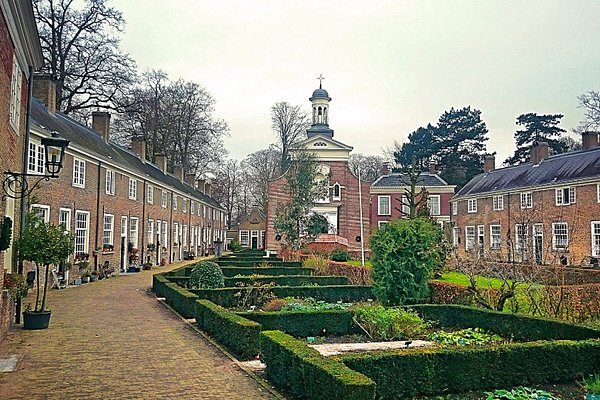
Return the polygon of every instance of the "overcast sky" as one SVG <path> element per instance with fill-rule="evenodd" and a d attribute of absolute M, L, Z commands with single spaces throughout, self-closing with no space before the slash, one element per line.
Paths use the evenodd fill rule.
<path fill-rule="evenodd" d="M 577 125 L 584 112 L 577 107 L 577 96 L 590 90 L 600 90 L 600 1 L 377 1 L 332 0 L 328 1 L 188 0 L 112 0 L 111 4 L 122 12 L 127 23 L 121 46 L 138 62 L 139 69 L 163 69 L 174 80 L 180 77 L 203 85 L 216 99 L 216 115 L 228 122 L 231 132 L 225 143 L 232 158 L 241 158 L 275 141 L 270 122 L 270 108 L 275 102 L 284 101 L 310 109 L 309 97 L 318 86 L 317 75 L 324 74 L 323 86 L 332 98 L 329 120 L 335 139 L 354 147 L 354 152 L 380 155 L 383 149 L 406 140 L 409 133 L 429 122 L 434 123 L 445 110 L 469 105 L 480 110 L 489 130 L 488 151 L 497 153 L 501 162 L 515 149 L 513 137 L 517 115 L 528 112 L 565 114 L 561 126 L 569 130 Z"/>

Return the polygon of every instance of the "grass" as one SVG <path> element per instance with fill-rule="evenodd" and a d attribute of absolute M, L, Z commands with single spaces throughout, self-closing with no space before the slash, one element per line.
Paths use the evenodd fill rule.
<path fill-rule="evenodd" d="M 354 266 L 362 266 L 361 260 L 349 260 L 345 262 L 347 263 Z M 370 268 L 372 267 L 371 261 L 369 260 L 365 260 L 365 267 Z"/>
<path fill-rule="evenodd" d="M 436 279 L 434 280 L 447 283 L 451 283 L 467 287 L 471 285 L 468 277 L 464 274 L 456 272 L 444 272 L 441 279 Z M 484 287 L 488 288 L 491 287 L 497 289 L 501 287 L 503 282 L 501 279 L 482 276 L 477 276 L 477 283 L 479 287 Z"/>

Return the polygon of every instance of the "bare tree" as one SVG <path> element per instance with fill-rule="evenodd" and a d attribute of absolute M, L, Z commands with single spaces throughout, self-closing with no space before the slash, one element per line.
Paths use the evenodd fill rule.
<path fill-rule="evenodd" d="M 124 95 L 135 80 L 135 63 L 129 55 L 122 53 L 119 47 L 119 40 L 113 33 L 122 31 L 125 21 L 119 11 L 107 5 L 107 0 L 86 0 L 82 2 L 71 0 L 34 0 L 33 5 L 45 62 L 43 71 L 52 74 L 57 80 L 57 108 L 67 114 L 77 114 L 82 118 L 90 109 L 99 107 L 111 109 L 118 109 Z"/>
<path fill-rule="evenodd" d="M 267 149 L 260 150 L 250 154 L 246 158 L 242 163 L 243 169 L 248 172 L 249 188 L 252 197 L 251 201 L 259 207 L 265 213 L 268 197 L 268 181 L 278 176 L 280 172 L 281 153 L 274 145 L 270 145 Z"/>
<path fill-rule="evenodd" d="M 585 117 L 574 130 L 575 132 L 580 133 L 587 131 L 596 131 L 600 130 L 600 91 L 590 91 L 578 97 L 579 107 L 585 109 Z"/>
<path fill-rule="evenodd" d="M 360 175 L 361 179 L 367 181 L 372 182 L 376 180 L 380 175 L 381 169 L 384 162 L 383 158 L 379 156 L 369 155 L 364 155 L 359 153 L 350 155 L 348 162 L 349 167 L 355 176 L 358 176 L 359 169 L 360 167 Z"/>
<path fill-rule="evenodd" d="M 286 170 L 289 162 L 289 149 L 293 144 L 306 137 L 306 131 L 310 124 L 308 115 L 299 105 L 293 106 L 286 102 L 278 102 L 273 105 L 271 110 L 272 128 L 278 140 L 277 146 L 281 152 L 281 170 Z"/>
<path fill-rule="evenodd" d="M 240 197 L 243 193 L 242 192 L 243 187 L 242 182 L 244 178 L 243 171 L 239 162 L 234 159 L 229 159 L 222 163 L 216 173 L 216 186 L 213 195 L 218 202 L 226 209 L 227 217 L 227 228 L 231 229 L 236 222 L 241 213 L 240 206 Z"/>

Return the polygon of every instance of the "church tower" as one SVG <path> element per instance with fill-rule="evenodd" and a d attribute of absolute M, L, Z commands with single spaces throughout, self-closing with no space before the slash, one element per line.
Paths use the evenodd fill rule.
<path fill-rule="evenodd" d="M 316 135 L 322 135 L 331 138 L 333 137 L 333 130 L 329 128 L 328 122 L 329 112 L 329 102 L 332 100 L 329 96 L 327 91 L 322 88 L 322 80 L 324 79 L 321 74 L 318 79 L 320 80 L 319 88 L 315 90 L 309 99 L 312 104 L 312 125 L 307 131 L 308 139 Z"/>

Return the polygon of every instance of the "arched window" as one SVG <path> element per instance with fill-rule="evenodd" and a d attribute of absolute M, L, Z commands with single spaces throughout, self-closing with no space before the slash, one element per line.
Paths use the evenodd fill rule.
<path fill-rule="evenodd" d="M 318 107 L 318 121 L 316 122 L 321 123 L 323 122 L 323 118 L 322 109 L 321 107 Z"/>
<path fill-rule="evenodd" d="M 340 184 L 336 182 L 333 187 L 333 200 L 341 200 L 341 186 Z"/>
<path fill-rule="evenodd" d="M 328 145 L 324 142 L 320 141 L 315 143 L 312 145 L 315 147 L 325 147 Z"/>

